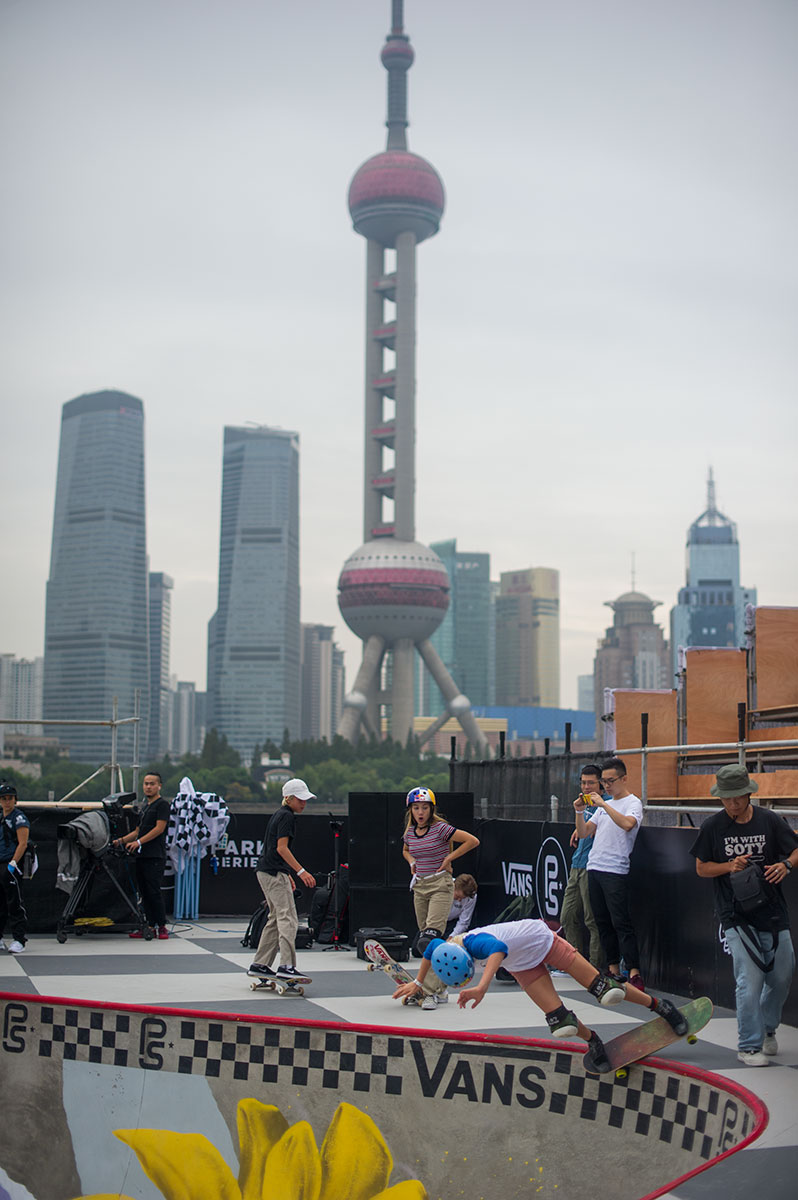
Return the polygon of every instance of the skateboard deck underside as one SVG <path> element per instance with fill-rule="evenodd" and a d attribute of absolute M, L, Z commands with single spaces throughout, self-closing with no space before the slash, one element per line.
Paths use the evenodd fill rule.
<path fill-rule="evenodd" d="M 706 1025 L 712 1016 L 713 1006 L 709 998 L 701 997 L 680 1008 L 680 1012 L 685 1016 L 688 1026 L 686 1034 L 679 1036 L 662 1017 L 655 1017 L 606 1043 L 605 1049 L 610 1062 L 610 1070 L 617 1071 L 663 1049 L 685 1037 L 690 1041 Z"/>

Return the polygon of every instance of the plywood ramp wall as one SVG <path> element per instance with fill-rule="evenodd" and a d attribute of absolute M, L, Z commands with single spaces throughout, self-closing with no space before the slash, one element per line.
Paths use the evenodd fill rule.
<path fill-rule="evenodd" d="M 757 607 L 755 615 L 756 691 L 756 709 L 761 710 L 798 705 L 798 608 Z"/>
<path fill-rule="evenodd" d="M 756 795 L 757 801 L 778 800 L 790 800 L 798 798 L 798 770 L 785 769 L 773 772 L 762 773 L 750 772 L 750 778 L 756 781 L 759 789 Z M 694 799 L 704 800 L 711 806 L 721 807 L 721 801 L 710 795 L 710 789 L 715 783 L 715 774 L 702 774 L 698 775 L 681 775 L 678 779 L 678 791 L 674 794 L 683 802 Z M 791 818 L 791 825 L 795 825 L 795 820 Z M 729 758 L 730 762 L 737 759 Z"/>
<path fill-rule="evenodd" d="M 686 651 L 685 692 L 688 743 L 703 745 L 715 743 L 736 742 L 738 738 L 737 705 L 747 701 L 746 678 L 746 652 L 740 649 L 726 648 L 697 648 Z"/>
<path fill-rule="evenodd" d="M 634 689 L 614 689 L 616 743 L 618 747 L 639 747 L 641 743 L 641 713 L 648 712 L 648 746 L 674 746 L 677 742 L 677 695 L 675 691 L 646 691 Z M 648 799 L 676 796 L 676 754 L 656 754 L 648 756 Z M 625 757 L 627 769 L 627 787 L 637 795 L 641 795 L 641 758 L 638 754 Z"/>

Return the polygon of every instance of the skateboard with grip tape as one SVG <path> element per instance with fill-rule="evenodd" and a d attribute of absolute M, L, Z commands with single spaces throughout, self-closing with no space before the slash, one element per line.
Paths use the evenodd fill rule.
<path fill-rule="evenodd" d="M 627 1077 L 629 1065 L 654 1054 L 684 1037 L 693 1045 L 697 1040 L 697 1034 L 711 1019 L 713 1008 L 710 998 L 702 997 L 688 1003 L 679 1010 L 687 1021 L 687 1032 L 683 1035 L 677 1034 L 666 1020 L 660 1016 L 650 1019 L 607 1042 L 604 1046 L 610 1065 L 600 1072 L 594 1064 L 589 1050 L 583 1059 L 584 1069 L 591 1074 L 607 1074 L 614 1071 L 616 1078 L 621 1079 Z"/>

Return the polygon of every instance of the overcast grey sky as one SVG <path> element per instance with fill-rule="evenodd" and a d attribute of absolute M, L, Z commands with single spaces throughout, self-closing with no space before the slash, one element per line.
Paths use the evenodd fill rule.
<path fill-rule="evenodd" d="M 539 564 L 561 571 L 562 703 L 570 706 L 611 613 L 602 604 L 628 589 L 633 551 L 639 588 L 662 602 L 662 623 L 683 582 L 685 530 L 704 507 L 707 468 L 714 466 L 719 507 L 739 524 L 743 585 L 757 586 L 762 604 L 796 604 L 796 400 L 798 328 L 796 143 L 798 7 L 793 0 L 405 0 L 405 24 L 417 56 L 409 77 L 410 147 L 433 162 L 447 186 L 447 208 L 439 234 L 420 248 L 418 266 L 417 534 L 425 542 L 456 536 L 460 550 L 490 551 L 493 573 Z M 149 564 L 174 576 L 172 669 L 204 687 L 206 624 L 215 608 L 223 425 L 251 421 L 298 430 L 301 440 L 302 620 L 336 624 L 352 682 L 360 648 L 337 614 L 336 585 L 340 567 L 361 540 L 364 241 L 352 232 L 345 198 L 359 163 L 384 147 L 385 75 L 378 56 L 390 23 L 390 0 L 0 0 L 0 155 L 4 168 L 0 238 L 0 385 L 4 411 L 1 652 L 41 654 L 61 405 L 81 393 L 119 387 L 145 402 Z"/>

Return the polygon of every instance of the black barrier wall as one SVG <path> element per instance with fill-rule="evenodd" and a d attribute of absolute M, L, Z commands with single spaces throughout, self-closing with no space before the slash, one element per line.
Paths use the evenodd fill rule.
<path fill-rule="evenodd" d="M 731 960 L 724 950 L 713 908 L 712 881 L 699 879 L 689 850 L 697 832 L 691 828 L 642 828 L 632 858 L 633 911 L 640 945 L 643 975 L 653 989 L 694 997 L 706 994 L 723 1007 L 735 1007 Z M 573 825 L 505 820 L 473 821 L 471 794 L 452 793 L 439 796 L 440 807 L 454 825 L 473 831 L 482 843 L 476 853 L 457 860 L 458 871 L 472 872 L 480 885 L 474 922 L 487 924 L 500 917 L 539 916 L 557 922 L 572 854 L 568 845 Z M 362 926 L 390 925 L 411 935 L 415 929 L 407 868 L 401 853 L 404 794 L 352 794 L 349 817 L 342 819 L 341 861 L 350 863 L 350 934 Z M 269 813 L 233 811 L 226 854 L 221 855 L 218 874 L 213 874 L 207 857 L 201 864 L 200 915 L 249 915 L 262 899 L 254 871 Z M 31 933 L 53 933 L 67 896 L 55 889 L 56 827 L 76 813 L 31 810 L 32 840 L 36 842 L 40 867 L 35 878 L 22 883 Z M 305 812 L 297 821 L 296 856 L 319 880 L 334 868 L 334 840 L 329 817 Z M 798 879 L 789 876 L 783 886 L 794 934 L 798 936 Z M 793 986 L 784 1013 L 785 1022 L 798 1026 L 798 987 Z M 312 894 L 304 889 L 297 904 L 301 913 L 308 913 Z"/>

